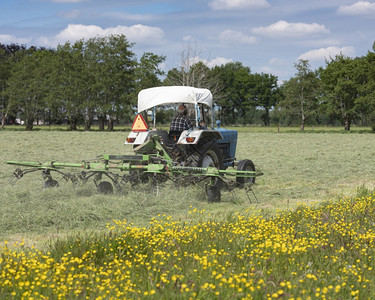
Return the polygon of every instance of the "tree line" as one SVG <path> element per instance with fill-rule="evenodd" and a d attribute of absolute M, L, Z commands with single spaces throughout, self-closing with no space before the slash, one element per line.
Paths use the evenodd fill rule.
<path fill-rule="evenodd" d="M 71 130 L 76 130 L 78 125 L 84 125 L 85 130 L 89 130 L 96 119 L 100 130 L 113 130 L 115 122 L 131 123 L 134 117 L 138 92 L 146 88 L 164 85 L 186 85 L 211 89 L 213 95 L 218 116 L 224 124 L 291 125 L 299 125 L 302 131 L 306 125 L 343 125 L 348 132 L 352 124 L 372 126 L 375 131 L 375 42 L 372 51 L 361 57 L 351 58 L 340 54 L 327 60 L 325 66 L 313 71 L 307 60 L 299 60 L 295 65 L 296 72 L 293 77 L 279 85 L 277 76 L 265 73 L 252 73 L 250 67 L 244 65 L 240 62 L 233 62 L 210 68 L 202 62 L 194 60 L 195 54 L 190 48 L 185 49 L 181 56 L 181 65 L 164 73 L 160 67 L 167 57 L 145 52 L 139 60 L 131 49 L 134 45 L 123 35 L 112 35 L 105 37 L 98 37 L 60 45 L 53 49 L 0 44 L 0 104 L 2 128 L 7 120 L 14 120 L 18 114 L 25 123 L 27 130 L 32 130 L 34 123 L 39 120 L 51 124 L 66 122 Z M 167 121 L 171 113 L 161 112 L 158 119 Z"/>
<path fill-rule="evenodd" d="M 286 119 L 293 117 L 299 119 L 301 131 L 303 130 L 306 122 L 314 122 L 318 124 L 326 124 L 333 125 L 339 121 L 344 127 L 346 131 L 349 131 L 352 124 L 361 125 L 370 125 L 375 131 L 375 42 L 373 45 L 373 51 L 369 51 L 366 55 L 354 58 L 347 57 L 341 54 L 334 57 L 326 61 L 326 66 L 314 71 L 310 68 L 308 61 L 304 60 L 300 60 L 295 66 L 297 71 L 294 77 L 285 82 L 281 87 L 283 97 L 279 102 L 277 106 L 279 117 Z"/>
<path fill-rule="evenodd" d="M 129 120 L 133 118 L 132 113 L 137 93 L 144 88 L 161 85 L 160 77 L 163 73 L 158 67 L 166 58 L 152 53 L 144 53 L 138 62 L 131 48 L 133 44 L 128 41 L 124 35 L 113 36 L 92 38 L 86 41 L 82 40 L 78 41 L 73 44 L 67 43 L 60 45 L 55 49 L 48 49 L 32 47 L 28 48 L 16 45 L 0 46 L 0 75 L 2 127 L 6 118 L 20 113 L 27 130 L 32 130 L 35 120 L 42 120 L 51 124 L 55 124 L 66 120 L 72 130 L 76 130 L 79 124 L 84 124 L 86 130 L 90 130 L 95 116 L 102 131 L 107 122 L 109 131 L 113 129 L 114 120 Z"/>

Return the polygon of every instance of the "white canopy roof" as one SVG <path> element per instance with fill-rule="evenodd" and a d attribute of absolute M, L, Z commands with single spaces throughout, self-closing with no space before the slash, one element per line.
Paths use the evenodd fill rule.
<path fill-rule="evenodd" d="M 138 95 L 138 113 L 151 108 L 155 106 L 180 103 L 200 104 L 204 104 L 208 106 L 212 106 L 212 96 L 211 92 L 207 89 L 190 87 L 188 86 L 160 86 L 162 87 L 157 87 L 141 90 Z"/>

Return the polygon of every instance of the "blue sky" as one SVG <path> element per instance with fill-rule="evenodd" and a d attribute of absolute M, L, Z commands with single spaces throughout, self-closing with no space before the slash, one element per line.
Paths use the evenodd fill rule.
<path fill-rule="evenodd" d="M 375 37 L 375 0 L 309 0 L 152 0 L 0 0 L 0 43 L 7 44 L 13 43 L 49 47 L 55 47 L 68 41 L 73 42 L 79 39 L 112 34 L 125 34 L 130 42 L 135 43 L 132 49 L 139 59 L 144 52 L 151 52 L 168 57 L 163 67 L 166 71 L 180 65 L 182 51 L 191 48 L 190 57 L 211 66 L 238 61 L 251 68 L 252 73 L 263 72 L 277 75 L 280 81 L 288 79 L 295 74 L 294 63 L 301 59 L 308 59 L 313 69 L 325 64 L 325 59 L 340 53 L 352 57 L 365 55 L 372 47 Z"/>

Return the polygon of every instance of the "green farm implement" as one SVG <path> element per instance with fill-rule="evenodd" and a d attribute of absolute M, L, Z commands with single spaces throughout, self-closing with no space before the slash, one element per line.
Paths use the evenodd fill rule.
<path fill-rule="evenodd" d="M 86 161 L 79 163 L 63 163 L 52 161 L 43 163 L 33 162 L 7 161 L 7 164 L 16 165 L 20 167 L 15 170 L 11 183 L 15 183 L 25 175 L 33 172 L 40 171 L 44 179 L 44 188 L 58 187 L 62 182 L 70 182 L 74 185 L 87 182 L 89 179 L 93 179 L 99 193 L 110 194 L 115 190 L 120 191 L 124 189 L 127 183 L 132 187 L 140 184 L 150 182 L 156 186 L 169 180 L 173 182 L 177 185 L 186 186 L 193 184 L 203 183 L 205 185 L 208 198 L 211 201 L 218 201 L 217 194 L 223 186 L 229 189 L 237 187 L 250 188 L 256 176 L 262 175 L 263 173 L 244 169 L 241 165 L 245 166 L 248 160 L 240 162 L 238 170 L 221 170 L 211 166 L 205 167 L 197 167 L 183 166 L 172 159 L 165 148 L 166 148 L 159 140 L 159 136 L 153 136 L 143 147 L 143 151 L 137 150 L 138 154 L 130 155 L 104 155 L 96 160 Z M 59 174 L 60 182 L 53 178 L 54 174 Z M 220 189 L 217 185 L 217 181 L 221 181 Z M 143 154 L 139 152 L 146 152 L 149 154 Z"/>

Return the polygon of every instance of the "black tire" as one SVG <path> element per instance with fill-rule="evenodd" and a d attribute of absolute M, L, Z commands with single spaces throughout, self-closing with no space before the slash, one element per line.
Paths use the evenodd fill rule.
<path fill-rule="evenodd" d="M 224 169 L 223 154 L 221 150 L 217 144 L 213 142 L 209 142 L 202 146 L 199 152 L 195 152 L 189 156 L 186 165 L 190 166 L 199 167 L 215 167 L 219 169 Z M 221 179 L 216 177 L 210 178 L 210 179 L 205 188 L 208 201 L 211 202 L 221 202 L 221 191 L 220 191 L 222 183 Z"/>
<path fill-rule="evenodd" d="M 97 190 L 99 194 L 112 194 L 113 192 L 113 187 L 111 183 L 107 181 L 101 181 L 97 186 Z"/>
<path fill-rule="evenodd" d="M 141 183 L 144 184 L 148 182 L 149 180 L 149 176 L 142 171 L 140 170 L 135 170 L 133 169 L 129 171 L 129 181 L 133 187 Z"/>
<path fill-rule="evenodd" d="M 48 180 L 44 182 L 43 187 L 43 189 L 58 187 L 59 185 L 58 181 L 57 181 L 53 179 L 48 179 Z"/>
<path fill-rule="evenodd" d="M 215 167 L 219 169 L 224 169 L 223 154 L 221 150 L 217 144 L 213 142 L 210 142 L 204 146 L 204 151 L 202 151 L 202 155 L 199 156 L 198 167 Z"/>
<path fill-rule="evenodd" d="M 237 168 L 238 171 L 251 171 L 255 172 L 255 167 L 254 163 L 250 160 L 248 159 L 244 159 L 246 160 L 241 160 L 238 165 Z M 255 182 L 255 177 L 247 177 L 249 178 L 243 177 L 236 177 L 236 181 L 239 187 L 240 186 L 244 186 L 244 184 L 254 184 Z"/>
<path fill-rule="evenodd" d="M 214 185 L 207 185 L 206 188 L 206 193 L 208 201 L 209 202 L 220 202 L 221 200 L 221 190 L 220 192 L 221 185 L 216 184 Z"/>

